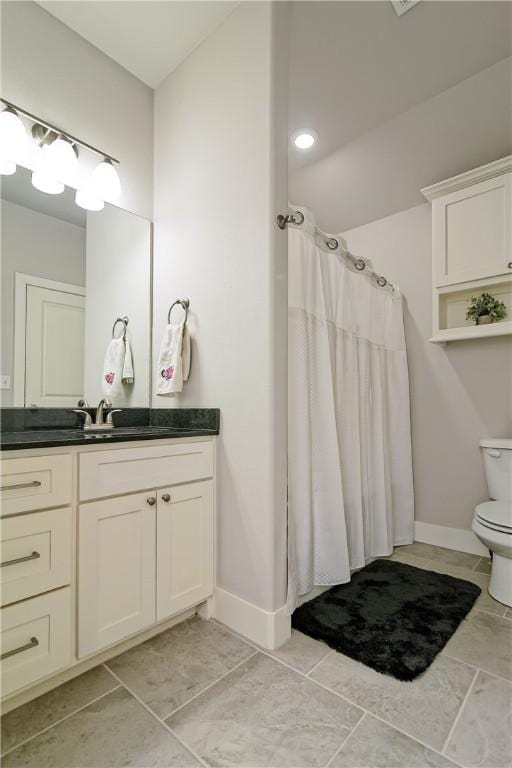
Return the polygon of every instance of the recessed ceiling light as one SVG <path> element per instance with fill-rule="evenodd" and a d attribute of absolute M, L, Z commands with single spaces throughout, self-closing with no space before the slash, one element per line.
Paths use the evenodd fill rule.
<path fill-rule="evenodd" d="M 315 143 L 317 139 L 317 135 L 316 132 L 309 130 L 301 130 L 294 133 L 292 137 L 293 142 L 295 146 L 299 149 L 303 150 L 310 149 Z"/>

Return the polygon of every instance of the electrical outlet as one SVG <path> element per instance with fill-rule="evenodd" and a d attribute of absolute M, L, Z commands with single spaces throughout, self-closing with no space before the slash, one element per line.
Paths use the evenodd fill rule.
<path fill-rule="evenodd" d="M 11 377 L 7 375 L 0 375 L 0 390 L 9 390 L 11 387 Z"/>

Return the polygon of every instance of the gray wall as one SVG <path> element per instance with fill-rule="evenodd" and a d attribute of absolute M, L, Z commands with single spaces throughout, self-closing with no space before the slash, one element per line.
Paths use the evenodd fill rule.
<path fill-rule="evenodd" d="M 416 510 L 415 518 L 423 522 L 469 529 L 475 505 L 488 498 L 483 466 L 478 443 L 482 437 L 512 437 L 512 344 L 509 337 L 454 342 L 443 348 L 428 342 L 431 332 L 431 204 L 425 204 L 348 231 L 344 233 L 350 251 L 359 256 L 371 260 L 377 270 L 399 285 L 406 299 L 405 322 L 410 378 L 413 459 Z"/>
<path fill-rule="evenodd" d="M 13 346 L 14 320 L 14 273 L 19 272 L 71 284 L 85 286 L 85 250 L 86 240 L 85 229 L 57 218 L 2 200 L 1 205 L 1 354 L 1 374 L 11 376 L 11 388 L 7 390 L 0 390 L 0 403 L 4 406 L 12 406 Z"/>
<path fill-rule="evenodd" d="M 119 171 L 123 188 L 120 207 L 152 219 L 153 91 L 100 51 L 33 2 L 1 2 L 2 47 L 1 60 L 3 97 L 119 159 L 121 163 Z M 83 162 L 94 160 L 84 152 Z"/>
<path fill-rule="evenodd" d="M 419 190 L 423 187 L 512 153 L 511 115 L 512 111 L 512 59 L 507 58 L 351 141 L 332 154 L 291 174 L 289 185 L 291 202 L 314 209 L 318 225 L 327 231 L 338 232 L 363 224 L 422 203 L 424 199 Z"/>

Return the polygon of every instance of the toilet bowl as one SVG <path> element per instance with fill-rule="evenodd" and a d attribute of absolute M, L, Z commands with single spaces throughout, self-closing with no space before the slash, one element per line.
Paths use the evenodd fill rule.
<path fill-rule="evenodd" d="M 487 439 L 480 442 L 483 455 L 488 488 L 491 500 L 480 504 L 476 507 L 472 527 L 473 531 L 492 554 L 491 576 L 489 586 L 489 593 L 498 601 L 512 607 L 512 439 Z"/>

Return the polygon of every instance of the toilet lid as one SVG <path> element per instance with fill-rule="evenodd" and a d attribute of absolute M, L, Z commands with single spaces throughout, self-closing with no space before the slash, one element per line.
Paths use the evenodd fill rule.
<path fill-rule="evenodd" d="M 478 505 L 476 508 L 476 516 L 485 524 L 489 526 L 495 526 L 502 530 L 512 530 L 512 503 L 508 501 L 490 501 Z"/>

